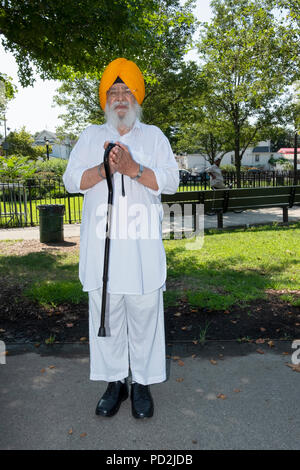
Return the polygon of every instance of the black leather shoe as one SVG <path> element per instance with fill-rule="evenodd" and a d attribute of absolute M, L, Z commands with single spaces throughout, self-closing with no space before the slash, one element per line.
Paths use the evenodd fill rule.
<path fill-rule="evenodd" d="M 102 415 L 100 416 L 110 417 L 116 414 L 118 411 L 122 402 L 128 398 L 128 387 L 126 381 L 123 384 L 120 380 L 115 382 L 109 382 L 108 386 L 106 391 L 98 403 L 95 411 L 96 415 Z"/>
<path fill-rule="evenodd" d="M 153 416 L 154 408 L 153 400 L 148 385 L 142 385 L 137 383 L 133 383 L 131 387 L 132 414 L 136 419 L 143 418 L 149 418 Z"/>

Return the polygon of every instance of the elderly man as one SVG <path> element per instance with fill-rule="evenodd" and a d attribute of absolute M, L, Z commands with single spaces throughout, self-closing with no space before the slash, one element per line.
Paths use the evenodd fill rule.
<path fill-rule="evenodd" d="M 215 189 L 225 189 L 226 187 L 220 167 L 221 159 L 220 157 L 216 157 L 214 161 L 214 165 L 213 165 L 205 170 L 210 176 L 211 180 L 211 187 Z"/>
<path fill-rule="evenodd" d="M 84 198 L 81 231 L 79 277 L 85 291 L 89 292 L 90 380 L 108 381 L 108 387 L 96 406 L 96 415 L 108 417 L 116 414 L 122 402 L 129 397 L 127 378 L 131 370 L 131 401 L 132 413 L 135 418 L 148 418 L 152 416 L 154 407 L 149 385 L 166 381 L 163 297 L 166 277 L 166 258 L 162 240 L 161 225 L 163 213 L 160 197 L 161 193 L 171 194 L 176 192 L 179 182 L 178 167 L 167 138 L 157 127 L 143 124 L 140 120 L 141 108 L 145 93 L 143 76 L 136 64 L 120 57 L 109 64 L 102 75 L 99 90 L 100 104 L 105 113 L 106 121 L 105 125 L 91 125 L 84 130 L 72 152 L 63 178 L 66 189 L 72 193 L 83 192 Z M 104 150 L 110 141 L 116 144 L 109 154 L 114 193 L 110 243 L 110 261 L 108 271 L 106 318 L 107 337 L 98 337 L 98 331 L 100 322 L 105 233 L 108 189 L 103 161 Z"/>

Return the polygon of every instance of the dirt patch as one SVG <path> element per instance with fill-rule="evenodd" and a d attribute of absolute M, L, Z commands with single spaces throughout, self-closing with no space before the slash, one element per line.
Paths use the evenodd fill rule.
<path fill-rule="evenodd" d="M 71 238 L 65 238 L 65 241 L 60 243 L 41 243 L 36 240 L 31 240 L 9 241 L 1 242 L 0 247 L 0 253 L 4 255 L 14 255 L 23 256 L 33 252 L 47 252 L 51 251 L 56 252 L 66 252 L 75 251 L 79 249 L 80 237 L 73 237 Z"/>
<path fill-rule="evenodd" d="M 292 340 L 300 337 L 300 308 L 281 300 L 279 296 L 288 291 L 275 291 L 269 290 L 266 299 L 253 301 L 244 307 L 234 306 L 227 311 L 213 311 L 203 308 L 193 308 L 184 300 L 179 301 L 177 307 L 165 308 L 166 337 L 168 341 L 198 341 L 202 338 L 210 340 L 230 340 L 249 341 L 277 339 Z M 23 296 L 22 287 L 13 280 L 2 275 L 0 282 L 0 339 L 6 342 L 24 342 L 43 343 L 47 340 L 61 342 L 88 342 L 88 304 L 84 303 L 77 305 L 67 304 L 54 307 L 45 308 Z M 43 244 L 36 240 L 27 240 L 1 243 L 1 253 L 8 255 L 25 255 L 29 253 L 45 251 L 54 252 L 63 251 L 75 251 L 79 249 L 79 237 L 74 238 L 66 238 L 62 244 L 53 243 Z M 178 281 L 178 285 L 173 282 L 172 289 L 182 288 L 182 281 Z M 289 291 L 294 296 L 300 296 L 299 291 Z"/>
<path fill-rule="evenodd" d="M 246 307 L 241 308 L 236 306 L 227 311 L 211 311 L 199 308 L 193 308 L 186 302 L 180 301 L 177 307 L 170 307 L 165 309 L 166 336 L 167 341 L 199 341 L 201 337 L 210 340 L 229 340 L 250 341 L 276 339 L 292 340 L 300 337 L 300 308 L 280 301 L 278 294 L 269 294 L 267 299 L 253 302 Z M 15 342 L 31 342 L 39 344 L 49 340 L 57 342 L 88 342 L 88 304 L 84 303 L 77 305 L 65 304 L 55 308 L 53 307 L 45 308 L 23 296 L 21 287 L 1 279 L 0 284 L 0 339 L 8 343 Z"/>

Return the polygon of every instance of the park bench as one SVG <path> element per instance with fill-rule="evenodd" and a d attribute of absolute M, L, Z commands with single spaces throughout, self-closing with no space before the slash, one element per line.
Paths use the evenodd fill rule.
<path fill-rule="evenodd" d="M 225 189 L 198 191 L 180 192 L 170 195 L 163 195 L 161 200 L 163 204 L 168 204 L 170 208 L 174 204 L 179 204 L 183 208 L 185 204 L 192 204 L 193 208 L 192 214 L 193 216 L 193 227 L 196 227 L 196 204 L 203 204 L 204 214 L 208 214 L 215 213 L 217 217 L 217 228 L 223 228 L 223 216 L 226 212 L 239 211 L 250 209 L 273 208 L 278 207 L 282 208 L 283 214 L 283 222 L 288 223 L 288 209 L 296 205 L 300 205 L 300 185 L 292 185 L 290 186 L 284 186 L 257 188 L 245 188 Z"/>

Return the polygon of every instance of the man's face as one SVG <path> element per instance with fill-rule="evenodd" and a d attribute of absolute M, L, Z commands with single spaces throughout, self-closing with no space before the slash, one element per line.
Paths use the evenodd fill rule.
<path fill-rule="evenodd" d="M 116 83 L 111 86 L 107 93 L 107 103 L 111 109 L 113 109 L 117 114 L 120 119 L 125 116 L 129 109 L 133 106 L 135 99 L 134 95 L 133 95 L 128 87 L 123 83 Z"/>

